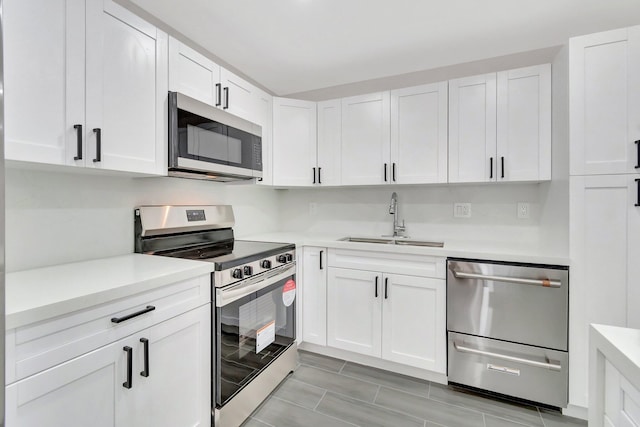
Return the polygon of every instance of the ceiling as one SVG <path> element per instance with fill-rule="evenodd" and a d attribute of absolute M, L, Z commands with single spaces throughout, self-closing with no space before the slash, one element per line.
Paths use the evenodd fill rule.
<path fill-rule="evenodd" d="M 640 0 L 323 0 L 128 0 L 196 43 L 277 95 L 285 95 L 430 69 L 564 44 L 571 37 L 640 23 Z"/>

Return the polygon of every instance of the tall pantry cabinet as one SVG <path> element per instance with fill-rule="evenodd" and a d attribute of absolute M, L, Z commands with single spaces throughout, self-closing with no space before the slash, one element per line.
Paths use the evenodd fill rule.
<path fill-rule="evenodd" d="M 588 403 L 588 330 L 590 322 L 640 328 L 640 213 L 640 26 L 628 28 L 574 38 L 570 42 L 570 247 L 571 258 L 570 329 L 570 404 L 585 407 Z"/>

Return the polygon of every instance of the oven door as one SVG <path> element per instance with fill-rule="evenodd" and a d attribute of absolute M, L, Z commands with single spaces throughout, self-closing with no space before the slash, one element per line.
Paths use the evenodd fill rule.
<path fill-rule="evenodd" d="M 169 122 L 170 126 L 169 139 L 169 169 L 175 169 L 228 174 L 251 177 L 261 176 L 262 162 L 260 127 L 252 123 L 178 93 L 169 92 Z"/>
<path fill-rule="evenodd" d="M 246 385 L 260 373 L 295 341 L 295 263 L 294 263 L 232 285 L 216 290 L 216 302 L 215 325 L 217 350 L 216 354 L 215 403 L 217 408 L 222 407 Z"/>

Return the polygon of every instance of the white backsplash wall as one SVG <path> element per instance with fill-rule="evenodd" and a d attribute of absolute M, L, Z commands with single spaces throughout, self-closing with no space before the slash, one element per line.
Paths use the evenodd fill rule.
<path fill-rule="evenodd" d="M 405 219 L 408 234 L 415 238 L 440 239 L 468 239 L 476 241 L 489 240 L 503 242 L 537 242 L 539 238 L 539 199 L 544 192 L 539 189 L 540 184 L 502 184 L 495 183 L 478 185 L 413 186 L 374 188 L 327 188 L 283 190 L 280 199 L 280 216 L 284 230 L 347 235 L 374 236 L 391 233 L 393 216 L 388 213 L 392 191 L 398 192 L 399 220 Z M 471 218 L 453 218 L 453 206 L 454 202 L 471 203 Z M 530 219 L 517 219 L 517 202 L 530 202 Z"/>
<path fill-rule="evenodd" d="M 277 191 L 253 185 L 233 185 L 173 178 L 143 178 L 139 179 L 89 174 L 51 172 L 6 168 L 6 266 L 8 272 L 57 264 L 125 254 L 133 252 L 133 207 L 144 204 L 233 204 L 236 220 L 235 232 L 237 237 L 263 232 L 276 231 L 278 227 L 278 214 Z"/>

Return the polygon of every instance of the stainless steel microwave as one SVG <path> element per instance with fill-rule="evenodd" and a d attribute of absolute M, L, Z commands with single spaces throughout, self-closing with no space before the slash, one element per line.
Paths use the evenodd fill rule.
<path fill-rule="evenodd" d="M 262 142 L 260 126 L 212 106 L 177 92 L 169 92 L 168 100 L 169 108 L 169 158 L 168 171 L 170 176 L 221 181 L 249 180 L 262 177 Z"/>

